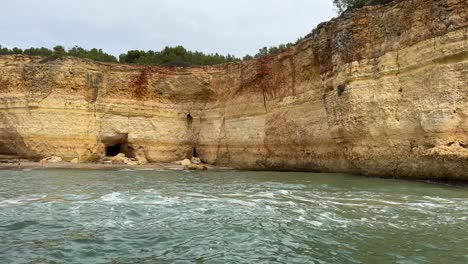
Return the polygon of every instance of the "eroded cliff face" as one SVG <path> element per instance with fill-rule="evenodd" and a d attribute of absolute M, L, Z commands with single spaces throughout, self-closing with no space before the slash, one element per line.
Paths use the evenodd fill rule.
<path fill-rule="evenodd" d="M 106 155 L 106 147 L 122 144 L 128 155 L 144 155 L 151 162 L 169 162 L 196 155 L 206 162 L 246 169 L 323 171 L 360 173 L 368 175 L 462 180 L 468 181 L 468 3 L 464 0 L 397 1 L 385 6 L 367 7 L 321 25 L 303 42 L 277 55 L 240 63 L 215 66 L 178 69 L 97 63 L 70 58 L 53 60 L 35 57 L 17 56 L 0 56 L 0 153 L 36 158 L 57 155 L 69 160 L 94 161 Z"/>

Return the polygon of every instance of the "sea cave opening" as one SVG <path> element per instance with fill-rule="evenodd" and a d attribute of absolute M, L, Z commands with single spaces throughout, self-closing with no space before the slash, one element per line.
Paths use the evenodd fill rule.
<path fill-rule="evenodd" d="M 196 147 L 193 147 L 192 150 L 192 157 L 198 157 L 197 154 L 197 152 Z"/>
<path fill-rule="evenodd" d="M 125 157 L 130 158 L 135 158 L 135 153 L 134 148 L 130 145 L 129 144 L 127 140 L 127 137 L 123 138 L 117 142 L 113 142 L 113 144 L 106 145 L 105 150 L 105 155 L 108 157 L 113 157 L 121 153 L 125 154 Z"/>
<path fill-rule="evenodd" d="M 110 146 L 107 146 L 106 149 L 106 156 L 115 156 L 119 154 L 120 152 L 120 150 L 122 146 L 123 145 L 119 143 L 119 144 L 114 145 Z"/>

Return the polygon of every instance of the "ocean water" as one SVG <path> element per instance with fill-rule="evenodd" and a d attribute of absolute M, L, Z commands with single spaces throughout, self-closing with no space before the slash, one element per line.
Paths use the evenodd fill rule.
<path fill-rule="evenodd" d="M 468 188 L 397 180 L 374 179 L 338 174 L 222 171 L 197 172 L 150 170 L 99 171 L 95 170 L 38 170 L 0 170 L 0 263 L 405 263 L 468 263 Z"/>

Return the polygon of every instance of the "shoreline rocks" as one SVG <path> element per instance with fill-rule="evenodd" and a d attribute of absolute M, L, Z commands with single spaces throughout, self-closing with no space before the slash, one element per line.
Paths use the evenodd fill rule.
<path fill-rule="evenodd" d="M 195 157 L 190 158 L 192 159 L 185 159 L 180 161 L 176 161 L 172 163 L 183 166 L 184 166 L 184 169 L 189 170 L 196 170 L 203 171 L 208 169 L 206 165 L 204 165 L 200 159 Z"/>
<path fill-rule="evenodd" d="M 46 158 L 45 158 L 40 161 L 42 163 L 56 163 L 63 162 L 63 159 L 61 157 L 55 156 L 51 156 Z"/>
<path fill-rule="evenodd" d="M 128 165 L 135 166 L 143 165 L 147 163 L 145 160 L 139 160 L 136 158 L 130 158 L 126 157 L 124 153 L 119 153 L 119 154 L 111 158 L 109 159 L 111 160 L 105 160 L 104 162 L 108 163 L 117 164 L 124 164 Z"/>

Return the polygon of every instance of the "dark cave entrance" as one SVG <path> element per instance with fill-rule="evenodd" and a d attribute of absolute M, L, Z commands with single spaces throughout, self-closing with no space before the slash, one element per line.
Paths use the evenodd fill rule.
<path fill-rule="evenodd" d="M 187 125 L 188 129 L 191 129 L 192 128 L 193 118 L 190 113 L 189 115 L 188 113 L 187 118 Z"/>
<path fill-rule="evenodd" d="M 118 155 L 120 152 L 120 150 L 122 146 L 122 144 L 115 144 L 117 145 L 107 146 L 106 149 L 106 156 L 113 156 L 111 157 Z"/>
<path fill-rule="evenodd" d="M 193 147 L 192 150 L 192 157 L 197 157 L 197 152 L 196 147 Z"/>
<path fill-rule="evenodd" d="M 126 136 L 122 138 L 117 142 L 113 142 L 112 146 L 111 144 L 107 145 L 106 143 L 105 151 L 105 155 L 108 157 L 113 157 L 121 153 L 125 154 L 125 157 L 130 158 L 135 158 L 135 152 L 132 146 L 129 145 L 127 140 L 127 136 Z"/>

